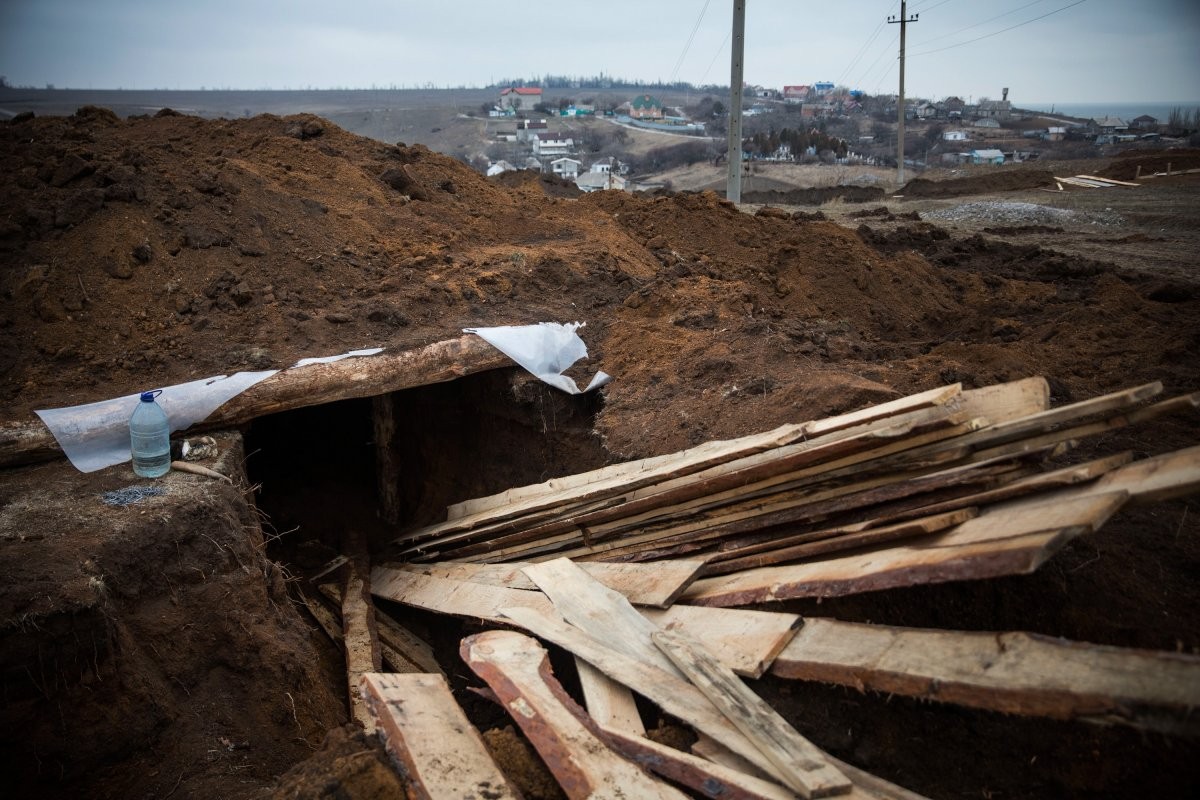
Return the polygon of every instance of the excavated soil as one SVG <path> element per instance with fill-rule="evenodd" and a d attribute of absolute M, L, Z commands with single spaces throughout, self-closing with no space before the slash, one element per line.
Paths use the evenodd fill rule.
<path fill-rule="evenodd" d="M 519 176 L 492 181 L 433 151 L 358 138 L 312 115 L 208 121 L 167 112 L 126 120 L 91 107 L 66 118 L 25 118 L 0 126 L 0 396 L 6 420 L 30 420 L 33 409 L 80 403 L 241 369 L 263 369 L 370 345 L 401 349 L 456 336 L 463 326 L 581 320 L 594 367 L 616 376 L 599 398 L 552 397 L 510 370 L 405 395 L 416 474 L 405 487 L 417 521 L 451 502 L 513 485 L 836 413 L 957 380 L 971 387 L 1037 374 L 1048 377 L 1057 403 L 1158 379 L 1170 394 L 1200 389 L 1200 298 L 1192 269 L 1200 185 L 1188 176 L 1105 199 L 1168 197 L 1176 216 L 1168 230 L 1160 212 L 1126 215 L 1087 256 L 1054 245 L 1098 233 L 1067 224 L 989 234 L 874 211 L 845 225 L 779 210 L 749 215 L 710 192 L 646 197 L 606 191 L 577 197 L 555 181 Z M 172 475 L 168 494 L 115 513 L 95 498 L 134 480 L 126 465 L 80 477 L 62 463 L 6 471 L 0 479 L 0 607 L 5 767 L 18 796 L 373 797 L 394 792 L 374 746 L 346 731 L 339 654 L 297 610 L 289 575 L 321 565 L 349 519 L 383 543 L 389 531 L 374 515 L 366 402 L 255 423 L 247 433 L 246 481 L 238 437 L 226 447 L 236 488 Z M 1196 740 L 924 705 L 832 688 L 763 680 L 758 688 L 804 732 L 836 755 L 933 797 L 986 797 L 1183 795 L 1198 788 Z M 969 629 L 1022 629 L 1116 645 L 1200 651 L 1199 531 L 1195 501 L 1177 501 L 1122 515 L 1097 535 L 1076 541 L 1035 576 L 884 592 L 795 610 L 856 620 Z M 1152 454 L 1200 442 L 1194 416 L 1124 433 L 1105 444 Z M 1018 171 L 939 188 L 911 182 L 904 193 L 936 198 L 1048 185 L 1045 173 Z M 462 624 L 390 608 L 436 641 L 459 691 L 470 684 L 452 657 Z M 504 729 L 504 718 L 484 701 L 463 699 L 471 718 L 485 729 Z M 1176 258 L 1169 273 L 1138 257 L 1140 236 Z"/>

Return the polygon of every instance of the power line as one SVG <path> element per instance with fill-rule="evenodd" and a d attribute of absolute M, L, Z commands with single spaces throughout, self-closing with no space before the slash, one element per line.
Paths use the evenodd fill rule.
<path fill-rule="evenodd" d="M 1033 0 L 1033 1 L 1014 9 L 1002 13 L 983 21 L 959 29 L 918 43 L 918 46 L 924 46 L 931 43 L 986 24 L 1038 4 L 1046 1 L 1044 0 Z"/>
<path fill-rule="evenodd" d="M 875 39 L 883 29 L 886 22 L 881 21 L 867 39 L 849 64 L 838 77 L 835 83 L 841 84 L 843 79 L 851 72 Z"/>
<path fill-rule="evenodd" d="M 966 41 L 940 48 L 909 54 L 911 57 L 931 54 L 977 42 L 1015 29 L 1040 20 L 1079 5 L 1088 0 L 1076 0 L 1076 1 L 1060 8 L 1001 30 Z"/>
<path fill-rule="evenodd" d="M 715 63 L 717 59 L 724 51 L 726 45 L 729 44 L 732 34 L 732 32 L 726 34 L 726 37 L 714 54 L 713 58 L 701 77 L 699 81 L 698 85 L 703 85 L 705 79 Z"/>
<path fill-rule="evenodd" d="M 916 13 L 927 13 L 932 10 L 937 8 L 951 1 L 952 0 L 941 0 L 941 1 L 927 8 L 918 9 Z"/>
<path fill-rule="evenodd" d="M 879 54 L 869 67 L 864 72 L 862 76 L 855 84 L 860 86 L 866 84 L 868 75 L 873 71 L 883 56 L 891 52 L 899 39 L 898 32 L 889 43 L 881 50 Z"/>
<path fill-rule="evenodd" d="M 693 27 L 681 54 L 678 59 L 673 69 L 669 83 L 674 83 L 677 76 L 686 56 L 689 51 L 695 36 L 701 24 L 711 0 L 705 0 L 704 5 Z"/>

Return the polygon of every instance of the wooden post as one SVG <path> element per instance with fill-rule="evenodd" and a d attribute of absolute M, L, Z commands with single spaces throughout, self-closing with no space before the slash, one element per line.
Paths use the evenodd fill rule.
<path fill-rule="evenodd" d="M 361 692 L 361 683 L 364 675 L 379 672 L 382 666 L 380 649 L 370 587 L 370 570 L 366 539 L 361 531 L 350 529 L 343 533 L 343 550 L 350 559 L 344 568 L 345 576 L 342 597 L 342 619 L 352 717 L 361 722 L 369 733 L 374 732 L 374 720 L 366 708 Z"/>
<path fill-rule="evenodd" d="M 383 521 L 392 526 L 398 525 L 402 516 L 402 505 L 399 485 L 401 474 L 399 459 L 395 446 L 396 442 L 395 402 L 393 393 L 373 396 L 372 403 L 376 479 L 379 503 L 378 514 Z"/>

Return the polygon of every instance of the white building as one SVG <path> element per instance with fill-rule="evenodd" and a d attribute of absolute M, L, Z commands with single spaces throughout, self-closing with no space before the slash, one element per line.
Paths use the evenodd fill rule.
<path fill-rule="evenodd" d="M 540 157 L 556 157 L 569 155 L 574 149 L 574 142 L 572 138 L 559 133 L 547 133 L 538 134 L 532 141 L 534 155 Z"/>
<path fill-rule="evenodd" d="M 494 176 L 509 171 L 515 171 L 517 168 L 509 162 L 505 160 L 502 160 L 491 163 L 489 166 L 486 173 L 488 177 Z"/>
<path fill-rule="evenodd" d="M 562 157 L 551 161 L 551 168 L 553 173 L 565 179 L 573 180 L 578 176 L 582 162 L 576 159 L 566 157 Z"/>

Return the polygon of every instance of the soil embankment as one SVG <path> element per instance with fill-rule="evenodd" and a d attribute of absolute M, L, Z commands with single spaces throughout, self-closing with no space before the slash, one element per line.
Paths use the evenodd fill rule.
<path fill-rule="evenodd" d="M 518 382 L 480 382 L 412 400 L 414 448 L 436 463 L 437 503 L 458 501 L 496 480 L 525 482 L 815 418 L 954 381 L 971 387 L 1038 374 L 1048 376 L 1058 403 L 1158 379 L 1171 394 L 1200 389 L 1200 298 L 1193 275 L 1161 280 L 1136 263 L 1065 255 L 1051 245 L 974 236 L 889 213 L 855 220 L 857 230 L 784 212 L 748 215 L 710 192 L 646 197 L 606 191 L 577 197 L 556 182 L 522 176 L 489 181 L 448 156 L 356 137 L 313 115 L 208 121 L 167 112 L 127 121 L 93 107 L 66 118 L 27 118 L 0 126 L 0 398 L 7 420 L 30 420 L 33 409 L 93 401 L 156 386 L 374 346 L 403 349 L 458 335 L 464 326 L 581 320 L 595 366 L 616 378 L 575 417 Z M 24 796 L 252 796 L 297 762 L 344 720 L 337 652 L 298 614 L 284 569 L 318 563 L 341 518 L 373 518 L 373 508 L 347 503 L 350 482 L 300 485 L 298 476 L 323 478 L 307 438 L 323 425 L 319 418 L 276 436 L 267 422 L 247 434 L 271 445 L 291 435 L 293 450 L 250 457 L 296 473 L 295 487 L 261 491 L 306 495 L 316 512 L 299 518 L 291 543 L 264 544 L 257 518 L 238 489 L 168 483 L 169 495 L 116 511 L 96 498 L 132 480 L 120 467 L 80 478 L 61 463 L 0 474 L 0 568 L 4 573 L 6 771 Z M 822 746 L 879 774 L 933 796 L 1187 792 L 1196 746 L 1056 724 L 1051 741 L 1020 720 L 763 681 L 762 690 Z M 1096 537 L 1083 537 L 1032 577 L 889 592 L 799 609 L 846 619 L 973 629 L 1025 629 L 1109 644 L 1195 651 L 1200 553 L 1195 508 L 1181 501 L 1121 516 Z M 913 180 L 903 194 L 934 199 L 1050 184 L 1049 172 L 1016 170 L 932 185 Z M 1198 443 L 1194 418 L 1123 434 L 1128 450 L 1156 452 Z M 354 761 L 354 738 L 336 734 L 323 758 L 343 765 L 343 788 L 375 767 Z M 523 452 L 516 430 L 549 444 L 523 472 L 487 462 Z M 298 797 L 332 771 L 306 762 L 285 783 Z M 1105 235 L 1150 236 L 1133 220 Z M 1191 185 L 1171 184 L 1172 197 L 1195 203 Z M 353 427 L 336 439 L 361 444 L 371 435 Z M 569 431 L 588 443 L 556 449 Z M 469 428 L 459 422 L 474 409 L 487 411 Z M 438 622 L 447 639 L 461 632 L 456 623 Z M 438 452 L 438 426 L 455 450 Z"/>

